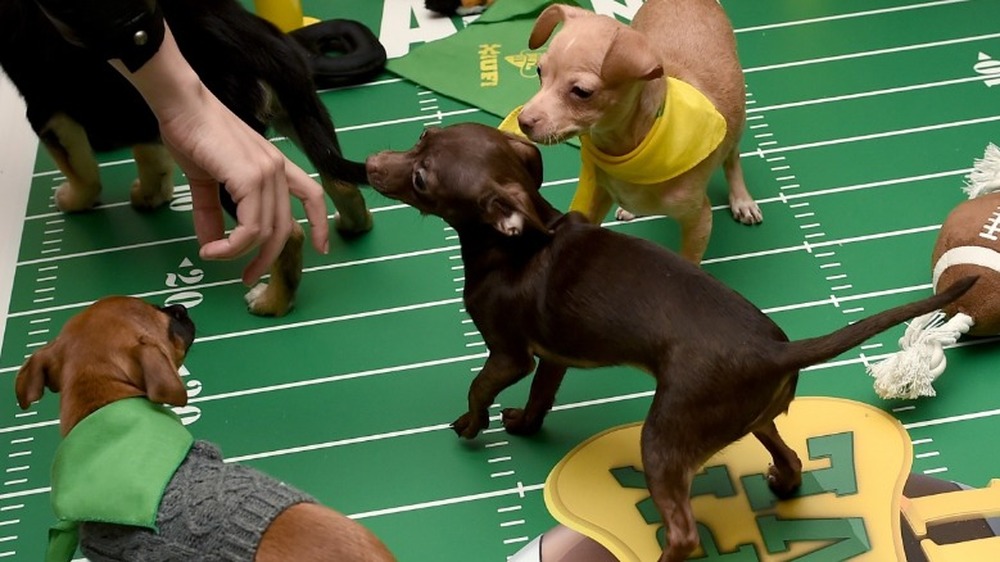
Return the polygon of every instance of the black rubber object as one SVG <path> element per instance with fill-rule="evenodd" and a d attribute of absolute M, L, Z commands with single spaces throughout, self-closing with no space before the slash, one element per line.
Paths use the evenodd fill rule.
<path fill-rule="evenodd" d="M 349 86 L 367 82 L 383 71 L 387 58 L 384 47 L 367 27 L 357 21 L 341 19 L 321 21 L 292 31 L 288 33 L 309 52 L 315 85 L 321 89 Z"/>

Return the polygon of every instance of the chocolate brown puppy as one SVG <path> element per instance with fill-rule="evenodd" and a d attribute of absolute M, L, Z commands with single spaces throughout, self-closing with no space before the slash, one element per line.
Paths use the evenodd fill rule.
<path fill-rule="evenodd" d="M 459 234 L 465 270 L 464 304 L 489 348 L 489 357 L 469 389 L 468 410 L 452 424 L 458 435 L 471 439 L 488 426 L 488 408 L 501 391 L 534 372 L 526 407 L 502 411 L 503 423 L 509 433 L 530 434 L 538 431 L 568 367 L 585 368 L 624 364 L 637 367 L 653 375 L 657 387 L 642 433 L 642 456 L 648 485 L 668 531 L 669 542 L 660 561 L 680 562 L 696 548 L 699 539 L 689 500 L 692 478 L 711 455 L 748 433 L 753 433 L 774 458 L 768 473 L 770 488 L 782 498 L 791 495 L 801 483 L 801 461 L 778 434 L 773 419 L 785 411 L 794 395 L 799 369 L 839 355 L 885 329 L 956 299 L 976 281 L 968 277 L 944 293 L 871 316 L 825 336 L 790 342 L 782 330 L 753 304 L 688 261 L 654 243 L 595 226 L 579 213 L 562 214 L 541 196 L 542 166 L 539 150 L 531 143 L 483 125 L 469 123 L 425 131 L 411 151 L 378 153 L 367 159 L 368 182 L 381 193 L 443 218 Z"/>

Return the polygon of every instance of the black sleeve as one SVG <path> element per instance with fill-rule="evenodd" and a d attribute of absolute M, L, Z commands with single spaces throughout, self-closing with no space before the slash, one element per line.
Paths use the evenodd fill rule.
<path fill-rule="evenodd" d="M 67 40 L 75 44 L 94 50 L 106 59 L 121 59 L 130 71 L 135 72 L 158 51 L 164 37 L 164 26 L 162 14 L 156 0 L 35 0 Z"/>

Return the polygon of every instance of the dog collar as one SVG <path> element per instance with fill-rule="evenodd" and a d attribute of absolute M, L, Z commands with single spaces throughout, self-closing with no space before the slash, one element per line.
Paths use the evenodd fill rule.
<path fill-rule="evenodd" d="M 57 449 L 52 470 L 51 502 L 59 523 L 50 530 L 47 562 L 71 560 L 78 544 L 77 527 L 79 522 L 95 521 L 156 529 L 156 518 L 164 491 L 194 442 L 192 436 L 173 412 L 142 397 L 119 400 L 103 407 L 85 418 L 73 428 Z"/>
<path fill-rule="evenodd" d="M 569 209 L 586 213 L 592 203 L 597 187 L 596 172 L 598 168 L 613 177 L 630 183 L 645 185 L 659 183 L 673 178 L 693 168 L 719 146 L 726 133 L 726 122 L 708 98 L 690 84 L 675 78 L 667 77 L 667 92 L 663 107 L 643 141 L 630 153 L 620 156 L 607 155 L 595 147 L 589 135 L 581 135 L 581 168 L 578 188 Z"/>

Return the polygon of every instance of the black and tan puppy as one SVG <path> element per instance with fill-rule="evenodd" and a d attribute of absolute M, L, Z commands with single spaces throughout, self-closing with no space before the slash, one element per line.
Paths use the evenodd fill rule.
<path fill-rule="evenodd" d="M 655 244 L 589 224 L 581 214 L 557 212 L 539 193 L 543 166 L 536 146 L 483 125 L 463 124 L 441 129 L 428 129 L 409 152 L 381 152 L 367 159 L 369 183 L 382 193 L 442 218 L 459 233 L 465 270 L 464 304 L 489 348 L 489 357 L 469 389 L 469 410 L 452 424 L 459 436 L 473 438 L 488 425 L 488 408 L 501 391 L 535 371 L 526 407 L 502 411 L 503 423 L 509 433 L 528 434 L 538 431 L 568 367 L 633 365 L 653 374 L 657 388 L 642 432 L 642 452 L 647 484 L 668 530 L 669 542 L 660 561 L 681 561 L 696 548 L 699 539 L 689 500 L 691 481 L 703 462 L 720 449 L 752 432 L 774 457 L 767 476 L 773 492 L 782 497 L 792 494 L 801 483 L 801 461 L 778 435 L 773 419 L 786 410 L 794 395 L 799 369 L 838 355 L 879 332 L 923 312 L 934 310 L 965 292 L 975 279 L 966 279 L 946 293 L 883 312 L 825 336 L 790 343 L 781 329 L 750 302 L 689 262 Z"/>
<path fill-rule="evenodd" d="M 131 192 L 131 204 L 138 209 L 153 209 L 172 199 L 174 163 L 160 141 L 157 120 L 131 85 L 102 59 L 65 41 L 32 0 L 0 0 L 0 64 L 26 101 L 29 122 L 67 180 L 55 193 L 56 206 L 65 212 L 85 211 L 97 204 L 102 182 L 93 153 L 131 146 L 139 173 Z M 363 165 L 343 158 L 332 121 L 315 92 L 307 49 L 272 25 L 242 8 L 235 0 L 159 0 L 159 4 L 181 51 L 208 88 L 234 113 L 261 134 L 270 126 L 297 142 L 318 172 L 324 188 L 337 208 L 336 226 L 342 233 L 355 234 L 371 229 L 371 217 L 355 184 L 365 181 Z M 253 289 L 247 296 L 250 311 L 262 315 L 283 315 L 291 306 L 301 277 L 303 234 L 298 224 L 272 270 L 268 286 Z M 234 209 L 224 189 L 222 200 L 231 214 Z"/>
<path fill-rule="evenodd" d="M 90 560 L 232 560 L 330 562 L 387 562 L 395 560 L 383 544 L 365 528 L 341 514 L 318 504 L 309 496 L 247 467 L 224 462 L 217 448 L 208 442 L 194 441 L 179 419 L 160 404 L 184 406 L 188 397 L 177 371 L 194 339 L 195 327 L 183 305 L 160 308 L 131 297 L 106 297 L 67 321 L 57 338 L 34 353 L 17 374 L 15 387 L 18 404 L 25 409 L 42 397 L 45 387 L 60 394 L 60 427 L 64 440 L 58 448 L 53 473 L 52 502 L 62 523 L 53 531 L 48 560 L 57 559 L 52 549 L 63 543 L 55 538 L 78 527 L 81 548 Z M 76 545 L 72 542 L 59 553 L 68 559 Z M 154 497 L 147 512 L 136 507 L 148 507 L 140 498 Z M 135 504 L 115 509 L 125 498 Z"/>

